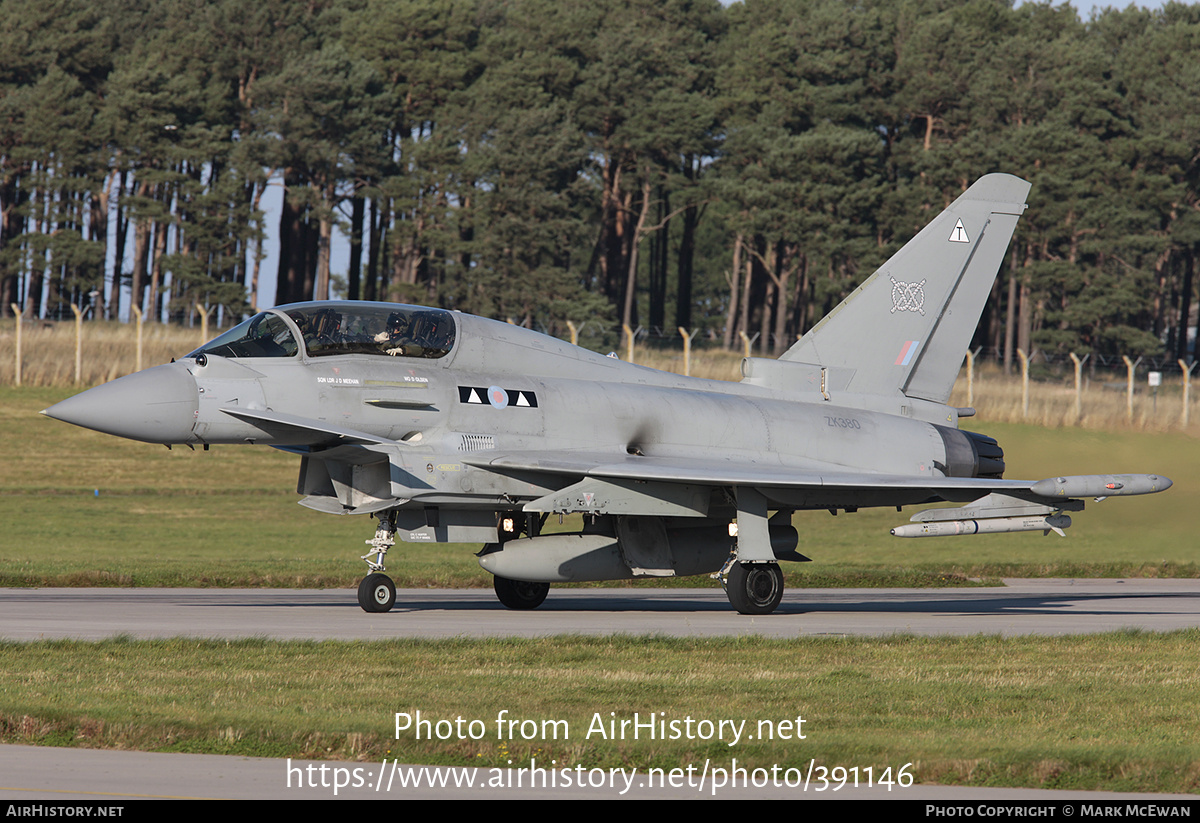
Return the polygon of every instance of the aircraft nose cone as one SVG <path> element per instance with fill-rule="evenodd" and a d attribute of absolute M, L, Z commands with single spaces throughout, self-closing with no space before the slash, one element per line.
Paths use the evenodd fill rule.
<path fill-rule="evenodd" d="M 198 407 L 197 385 L 190 373 L 182 365 L 173 364 L 154 367 L 91 389 L 45 409 L 42 413 L 50 417 L 79 426 L 130 439 L 154 443 L 182 443 L 190 441 Z"/>

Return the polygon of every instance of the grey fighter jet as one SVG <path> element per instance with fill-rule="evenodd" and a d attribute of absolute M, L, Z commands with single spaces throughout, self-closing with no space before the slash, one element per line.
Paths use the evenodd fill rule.
<path fill-rule="evenodd" d="M 1158 475 L 1092 475 L 1025 481 L 1003 479 L 1003 453 L 995 439 L 957 427 L 973 410 L 946 405 L 953 383 L 1030 189 L 1027 181 L 994 173 L 980 179 L 779 359 L 746 358 L 740 383 L 694 379 L 640 367 L 505 323 L 433 308 L 362 302 L 317 302 L 282 306 L 259 313 L 178 361 L 115 380 L 52 406 L 45 415 L 133 440 L 167 444 L 266 444 L 298 454 L 300 504 L 331 514 L 369 514 L 377 523 L 358 597 L 366 612 L 387 612 L 396 594 L 383 562 L 394 541 L 482 543 L 478 562 L 491 573 L 500 602 L 518 610 L 538 607 L 552 583 L 718 574 L 735 609 L 746 614 L 770 614 L 779 604 L 784 585 L 779 561 L 804 561 L 791 520 L 795 510 L 901 506 L 952 501 L 965 507 L 927 509 L 892 531 L 901 537 L 1021 531 L 1063 531 L 1083 499 L 1162 492 L 1172 481 Z M 542 533 L 549 515 L 581 514 L 584 526 L 578 533 Z"/>

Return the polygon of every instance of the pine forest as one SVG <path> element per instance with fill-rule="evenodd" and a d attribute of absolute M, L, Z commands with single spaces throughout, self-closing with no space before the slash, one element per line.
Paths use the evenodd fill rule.
<path fill-rule="evenodd" d="M 193 322 L 197 303 L 235 321 L 259 306 L 338 296 L 439 306 L 504 319 L 565 337 L 568 321 L 598 330 L 594 345 L 614 346 L 623 325 L 668 337 L 684 327 L 714 346 L 737 348 L 748 338 L 765 354 L 780 354 L 978 176 L 998 170 L 1030 179 L 1033 193 L 972 344 L 1010 359 L 1014 350 L 1181 358 L 1189 355 L 1200 230 L 1200 6 L 1168 2 L 1161 10 L 1107 9 L 1084 19 L 1069 5 L 991 0 L 555 0 L 0 0 L 0 305 L 7 317 L 70 319 L 72 303 L 94 320 L 127 319 L 135 305 L 151 320 Z M 333 265 L 334 236 L 349 237 L 348 262 Z M 262 201 L 271 186 L 283 187 L 282 207 L 268 212 Z M 264 269 L 267 238 L 278 243 L 277 266 Z"/>

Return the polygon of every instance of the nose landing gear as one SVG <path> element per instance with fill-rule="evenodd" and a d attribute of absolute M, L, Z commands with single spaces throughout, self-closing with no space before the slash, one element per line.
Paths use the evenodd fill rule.
<path fill-rule="evenodd" d="M 396 529 L 394 512 L 385 512 L 377 515 L 379 522 L 374 538 L 365 542 L 373 548 L 360 558 L 366 562 L 371 571 L 360 583 L 358 589 L 358 603 L 364 611 L 372 613 L 382 613 L 390 611 L 394 605 L 396 596 L 394 583 L 388 576 L 382 573 L 385 569 L 383 562 L 388 549 L 395 544 L 394 536 Z"/>

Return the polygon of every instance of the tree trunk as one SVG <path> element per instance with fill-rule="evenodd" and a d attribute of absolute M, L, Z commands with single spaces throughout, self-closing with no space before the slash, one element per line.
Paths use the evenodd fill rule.
<path fill-rule="evenodd" d="M 108 256 L 107 232 L 111 187 L 117 176 L 115 169 L 90 195 L 89 240 L 101 243 L 104 248 L 104 255 L 101 259 L 99 281 L 95 288 L 99 293 L 96 302 L 92 320 L 108 319 L 109 313 L 105 291 L 106 283 L 106 271 L 105 262 Z"/>
<path fill-rule="evenodd" d="M 649 208 L 651 187 L 648 173 L 642 187 L 642 203 L 634 230 L 631 237 L 624 301 L 623 322 L 632 328 L 636 318 L 634 307 L 636 288 L 636 281 L 638 258 L 638 250 L 641 235 Z"/>
<path fill-rule="evenodd" d="M 1003 360 L 1005 373 L 1010 375 L 1012 368 L 1014 352 L 1016 316 L 1018 294 L 1016 256 L 1016 248 L 1011 252 L 1009 273 Z"/>
<path fill-rule="evenodd" d="M 145 311 L 144 296 L 146 285 L 151 236 L 151 219 L 146 216 L 140 215 L 135 218 L 133 269 L 131 279 L 131 305 Z M 148 198 L 151 194 L 151 185 L 144 182 L 139 184 L 137 190 L 139 198 Z"/>
<path fill-rule="evenodd" d="M 1189 322 L 1191 310 L 1191 301 L 1194 279 L 1196 248 L 1192 247 L 1187 250 L 1184 259 L 1184 276 L 1180 296 L 1180 311 L 1175 353 L 1177 359 L 1184 359 L 1187 355 L 1187 346 Z"/>
<path fill-rule="evenodd" d="M 740 316 L 739 330 L 749 337 L 750 327 L 750 309 L 754 278 L 753 274 L 756 266 L 756 260 L 751 256 L 747 256 L 745 273 L 742 286 L 742 298 L 740 302 Z M 758 238 L 756 237 L 751 241 L 757 244 Z"/>
<path fill-rule="evenodd" d="M 286 170 L 284 174 L 285 185 L 283 202 L 280 216 L 279 233 L 280 253 L 277 276 L 275 304 L 279 305 L 309 299 L 311 291 L 306 292 L 305 285 L 308 263 L 305 210 L 297 205 L 292 192 L 301 184 L 298 176 L 293 170 Z"/>
<path fill-rule="evenodd" d="M 378 288 L 380 264 L 381 240 L 382 235 L 379 217 L 378 198 L 372 198 L 368 215 L 368 222 L 370 235 L 368 256 L 367 273 L 364 295 L 366 300 L 373 301 L 378 299 Z"/>
<path fill-rule="evenodd" d="M 350 254 L 347 278 L 347 296 L 351 301 L 360 299 L 360 286 L 361 272 L 363 228 L 365 212 L 365 201 L 363 197 L 357 195 L 352 199 L 350 245 Z"/>
<path fill-rule="evenodd" d="M 167 240 L 167 223 L 158 221 L 154 226 L 153 254 L 150 269 L 150 290 L 148 304 L 149 318 L 157 323 L 162 317 L 161 308 L 158 304 L 161 284 L 161 259 L 166 252 Z"/>
<path fill-rule="evenodd" d="M 690 330 L 692 323 L 693 285 L 695 238 L 699 216 L 699 207 L 690 204 L 683 212 L 683 227 L 677 264 L 676 325 Z"/>
<path fill-rule="evenodd" d="M 334 202 L 334 193 L 330 183 L 321 193 L 321 200 L 322 206 L 318 224 L 316 267 L 316 275 L 314 291 L 314 300 L 328 300 L 330 296 L 331 254 L 331 243 Z"/>
<path fill-rule="evenodd" d="M 115 211 L 116 235 L 111 303 L 113 307 L 113 318 L 119 318 L 121 309 L 121 287 L 124 275 L 123 267 L 124 263 L 124 252 L 128 230 L 128 223 L 127 210 L 123 206 L 127 182 L 127 172 L 123 171 L 119 173 Z M 131 311 L 129 319 L 134 319 Z"/>
<path fill-rule="evenodd" d="M 13 177 L 9 177 L 0 191 L 0 201 L 3 205 L 3 210 L 0 214 L 0 248 L 9 249 L 13 241 L 21 232 L 22 220 L 19 216 L 19 208 L 28 200 L 24 187 L 19 186 Z M 0 257 L 0 314 L 7 317 L 12 314 L 11 306 L 18 301 L 19 283 L 19 273 L 11 269 L 8 261 Z"/>
<path fill-rule="evenodd" d="M 251 203 L 252 213 L 259 215 L 257 219 L 260 228 L 254 241 L 254 254 L 250 277 L 249 304 L 251 311 L 257 311 L 259 286 L 259 279 L 263 254 L 262 250 L 265 232 L 262 225 L 262 214 L 260 210 L 261 198 L 266 189 L 267 180 L 261 184 L 255 183 L 250 184 L 253 188 Z"/>
<path fill-rule="evenodd" d="M 729 350 L 733 343 L 738 318 L 740 269 L 743 244 L 743 235 L 739 232 L 735 238 L 731 273 L 728 280 L 729 288 L 729 300 L 723 337 L 723 348 Z"/>
<path fill-rule="evenodd" d="M 657 212 L 657 223 L 659 230 L 652 235 L 649 271 L 649 312 L 648 323 L 652 328 L 661 329 L 665 327 L 665 306 L 667 289 L 669 206 L 668 193 L 660 189 Z"/>

